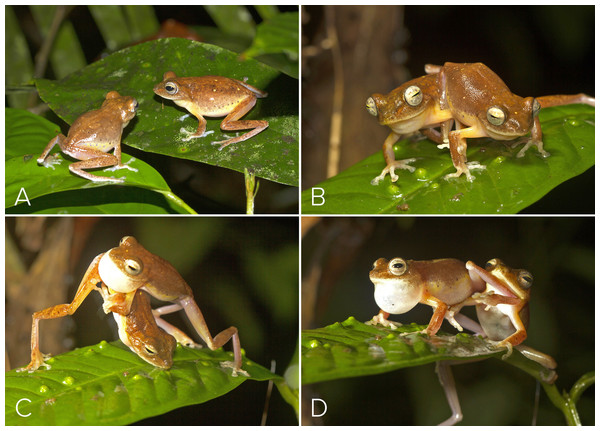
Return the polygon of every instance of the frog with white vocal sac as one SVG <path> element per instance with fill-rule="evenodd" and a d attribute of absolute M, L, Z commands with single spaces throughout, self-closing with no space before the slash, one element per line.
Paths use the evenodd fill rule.
<path fill-rule="evenodd" d="M 449 148 L 456 172 L 446 175 L 446 179 L 463 175 L 471 182 L 474 178 L 469 169 L 485 169 L 483 165 L 476 162 L 468 163 L 466 158 L 467 138 L 486 137 L 504 141 L 523 137 L 531 131 L 531 137 L 521 139 L 527 143 L 518 153 L 516 157 L 523 157 L 529 146 L 535 146 L 544 158 L 550 155 L 543 149 L 542 134 L 538 116 L 540 108 L 577 103 L 583 103 L 594 106 L 595 99 L 584 94 L 568 95 L 556 95 L 522 98 L 514 94 L 497 75 L 482 63 L 445 63 L 444 66 L 425 65 L 427 75 L 411 80 L 386 95 L 374 94 L 367 101 L 367 111 L 377 117 L 380 124 L 389 126 L 392 131 L 384 143 L 384 153 L 386 168 L 372 182 L 375 186 L 389 171 L 392 182 L 398 181 L 393 169 L 402 168 L 413 172 L 415 168 L 407 164 L 413 160 L 394 161 L 393 145 L 403 136 L 421 131 L 441 148 Z M 440 132 L 433 131 L 434 127 L 440 127 Z M 456 130 L 451 130 L 453 123 Z"/>
<path fill-rule="evenodd" d="M 477 292 L 483 292 L 485 288 L 485 281 L 475 272 L 467 269 L 464 262 L 452 258 L 420 261 L 395 258 L 389 261 L 382 257 L 375 262 L 372 270 L 369 275 L 375 287 L 374 295 L 376 302 L 381 309 L 378 315 L 374 316 L 370 323 L 394 327 L 393 323 L 387 320 L 390 314 L 401 314 L 409 311 L 419 303 L 427 304 L 433 307 L 434 313 L 425 331 L 430 336 L 435 335 L 439 329 L 450 306 L 461 303 Z M 449 319 L 450 323 L 458 327 L 455 321 Z"/>
<path fill-rule="evenodd" d="M 121 332 L 127 332 L 124 336 L 120 334 L 125 343 L 138 353 L 132 346 L 136 341 L 143 340 L 140 349 L 144 349 L 144 337 L 152 343 L 165 345 L 172 352 L 168 339 L 158 331 L 157 325 L 173 336 L 182 344 L 196 346 L 191 340 L 176 328 L 162 320 L 159 316 L 183 309 L 197 332 L 211 350 L 217 349 L 232 339 L 235 361 L 222 363 L 222 365 L 233 369 L 233 375 L 248 373 L 241 369 L 242 363 L 241 347 L 237 328 L 231 327 L 212 337 L 201 312 L 194 300 L 191 289 L 172 265 L 164 259 L 149 252 L 130 235 L 121 239 L 119 246 L 97 256 L 89 266 L 71 303 L 54 306 L 33 314 L 31 345 L 31 362 L 25 369 L 32 372 L 44 364 L 44 357 L 39 349 L 39 338 L 38 329 L 40 320 L 56 318 L 73 314 L 92 290 L 99 290 L 104 299 L 103 308 L 106 313 L 114 313 Z M 140 297 L 138 293 L 148 294 L 160 300 L 175 303 L 152 310 L 145 304 L 146 298 Z M 169 354 L 164 353 L 157 356 L 159 361 L 164 362 Z M 151 332 L 139 334 L 145 324 Z M 148 356 L 142 352 L 141 357 L 151 363 Z M 99 288 L 101 282 L 103 287 Z"/>
<path fill-rule="evenodd" d="M 183 141 L 188 141 L 195 138 L 200 138 L 211 132 L 206 132 L 206 121 L 204 117 L 225 117 L 220 126 L 222 130 L 230 131 L 254 129 L 237 137 L 212 143 L 214 145 L 219 145 L 219 151 L 232 144 L 244 141 L 256 135 L 268 127 L 268 122 L 263 120 L 239 120 L 254 107 L 258 98 L 265 98 L 268 94 L 244 82 L 221 76 L 177 77 L 174 72 L 165 72 L 162 81 L 154 86 L 154 91 L 158 96 L 171 100 L 176 104 L 186 109 L 198 119 L 199 123 L 196 132 L 189 132 L 184 129 L 180 130 L 188 135 Z"/>
<path fill-rule="evenodd" d="M 71 126 L 67 136 L 60 134 L 51 140 L 43 152 L 37 160 L 38 164 L 48 167 L 60 162 L 54 161 L 48 161 L 48 156 L 53 147 L 58 144 L 61 151 L 79 161 L 69 165 L 69 170 L 74 174 L 94 182 L 124 182 L 124 178 L 115 178 L 95 175 L 83 170 L 113 166 L 108 170 L 127 169 L 137 173 L 137 169 L 121 163 L 121 138 L 123 130 L 135 116 L 138 106 L 136 99 L 128 96 L 121 96 L 117 91 L 109 91 L 100 109 L 87 112 L 76 119 Z M 114 149 L 114 154 L 107 153 Z"/>

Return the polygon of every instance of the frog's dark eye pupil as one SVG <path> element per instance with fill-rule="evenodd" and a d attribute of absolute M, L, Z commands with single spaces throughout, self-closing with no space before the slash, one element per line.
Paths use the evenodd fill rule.
<path fill-rule="evenodd" d="M 423 99 L 423 95 L 419 87 L 414 85 L 407 88 L 404 95 L 405 102 L 409 105 L 414 107 L 419 105 Z"/>
<path fill-rule="evenodd" d="M 399 276 L 405 273 L 407 269 L 407 265 L 405 261 L 401 258 L 396 258 L 391 261 L 390 262 L 388 266 L 389 271 L 394 275 Z"/>
<path fill-rule="evenodd" d="M 137 261 L 132 259 L 126 259 L 124 268 L 127 273 L 131 275 L 137 275 L 141 272 L 143 268 L 140 262 Z"/>
<path fill-rule="evenodd" d="M 156 351 L 152 349 L 153 348 L 146 345 L 144 345 L 144 348 L 148 354 L 153 355 L 157 354 L 156 353 Z"/>
<path fill-rule="evenodd" d="M 175 94 L 177 91 L 177 86 L 172 83 L 167 83 L 165 86 L 165 90 L 170 94 Z"/>
<path fill-rule="evenodd" d="M 519 275 L 519 281 L 520 285 L 524 288 L 530 288 L 533 283 L 533 277 L 530 273 L 526 272 Z"/>

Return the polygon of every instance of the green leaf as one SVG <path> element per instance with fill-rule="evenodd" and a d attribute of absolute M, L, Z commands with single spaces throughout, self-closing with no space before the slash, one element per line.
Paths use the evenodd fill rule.
<path fill-rule="evenodd" d="M 219 363 L 232 360 L 232 353 L 221 350 L 193 349 L 178 345 L 174 354 L 173 368 L 166 370 L 156 368 L 140 359 L 119 341 L 108 343 L 104 341 L 96 345 L 82 348 L 54 357 L 47 361 L 51 366 L 50 370 L 41 369 L 32 373 L 11 371 L 5 373 L 5 385 L 6 425 L 124 425 L 149 417 L 158 415 L 182 406 L 202 403 L 226 394 L 248 379 L 259 381 L 273 379 L 279 383 L 283 378 L 244 358 L 243 369 L 251 375 L 233 377 L 231 368 L 223 367 Z M 18 401 L 24 398 L 29 399 L 19 404 L 19 413 L 30 416 L 24 417 L 18 415 L 15 408 Z"/>
<path fill-rule="evenodd" d="M 159 193 L 172 203 L 172 208 L 179 212 L 194 212 L 186 204 L 173 194 L 160 174 L 149 165 L 126 154 L 122 153 L 122 161 L 139 171 L 120 170 L 103 174 L 107 176 L 126 177 L 124 184 L 108 186 L 104 183 L 94 183 L 74 175 L 67 169 L 72 160 L 61 154 L 57 156 L 62 162 L 53 169 L 38 165 L 36 160 L 50 140 L 61 131 L 57 126 L 41 117 L 23 110 L 5 108 L 6 125 L 5 146 L 5 201 L 6 209 L 14 206 L 18 198 L 23 199 L 22 190 L 26 193 L 29 200 L 56 193 L 77 190 L 87 190 L 102 187 L 109 187 L 116 196 L 127 186 L 133 186 Z M 65 205 L 79 206 L 92 205 L 93 200 L 88 196 L 82 196 L 82 200 L 77 200 Z M 45 207 L 33 205 L 29 207 L 21 207 L 26 212 L 35 212 Z M 115 207 L 117 213 L 126 213 L 126 208 Z M 131 202 L 140 202 L 132 196 Z M 113 200 L 106 200 L 107 205 Z"/>
<path fill-rule="evenodd" d="M 137 116 L 125 130 L 124 143 L 141 150 L 228 168 L 243 173 L 245 167 L 258 177 L 289 185 L 298 186 L 298 154 L 299 142 L 298 99 L 298 82 L 255 60 L 240 61 L 237 54 L 212 45 L 176 38 L 143 43 L 117 52 L 74 73 L 60 81 L 36 80 L 40 96 L 61 117 L 70 124 L 83 113 L 99 107 L 108 91 L 115 90 L 121 94 L 135 97 L 139 104 Z M 248 77 L 248 83 L 269 92 L 269 97 L 258 101 L 256 106 L 243 118 L 268 120 L 269 128 L 245 142 L 231 145 L 220 151 L 210 142 L 227 139 L 220 128 L 221 118 L 207 120 L 207 130 L 215 132 L 206 138 L 183 142 L 181 128 L 192 131 L 198 127 L 197 119 L 171 101 L 162 99 L 153 93 L 153 88 L 167 71 L 173 71 L 179 76 L 221 75 L 241 80 Z"/>
<path fill-rule="evenodd" d="M 295 12 L 282 13 L 260 24 L 257 28 L 257 33 L 251 46 L 242 54 L 247 57 L 255 57 L 260 56 L 261 61 L 278 68 L 294 78 L 298 78 L 299 74 L 298 64 L 299 54 L 299 33 L 298 29 L 299 17 L 299 13 Z M 278 58 L 272 54 L 284 54 L 285 59 Z"/>
<path fill-rule="evenodd" d="M 251 15 L 245 6 L 225 5 L 212 6 L 206 5 L 205 8 L 217 26 L 222 32 L 234 35 L 241 38 L 251 40 L 254 35 L 255 29 L 255 25 Z"/>
<path fill-rule="evenodd" d="M 401 326 L 394 330 L 377 326 L 367 325 L 350 316 L 346 321 L 330 325 L 324 328 L 302 331 L 302 383 L 307 384 L 336 379 L 377 374 L 449 359 L 456 360 L 464 360 L 503 355 L 507 350 L 500 349 L 482 337 L 461 333 L 455 336 L 440 334 L 430 337 L 420 333 L 426 326 L 413 324 Z M 526 359 L 528 368 L 537 371 L 537 377 L 550 372 L 535 362 Z M 513 351 L 509 361 L 522 361 L 523 357 L 518 351 Z"/>
<path fill-rule="evenodd" d="M 429 140 L 414 142 L 403 140 L 396 145 L 396 159 L 418 158 L 412 165 L 417 168 L 413 174 L 405 170 L 398 170 L 399 181 L 392 184 L 388 176 L 375 187 L 369 182 L 379 174 L 386 164 L 380 151 L 336 176 L 316 186 L 324 190 L 325 205 L 317 205 L 323 201 L 317 197 L 312 204 L 312 188 L 302 192 L 302 210 L 304 214 L 321 213 L 353 214 L 470 213 L 516 213 L 537 201 L 561 183 L 584 172 L 594 165 L 595 157 L 595 108 L 585 105 L 568 105 L 543 109 L 540 114 L 545 149 L 551 153 L 550 157 L 543 159 L 535 149 L 529 149 L 524 158 L 515 158 L 519 148 L 510 148 L 490 139 L 469 140 L 467 155 L 469 161 L 475 161 L 487 166 L 486 170 L 472 170 L 476 180 L 470 182 L 463 177 L 446 180 L 444 176 L 455 171 L 447 149 L 441 151 Z"/>

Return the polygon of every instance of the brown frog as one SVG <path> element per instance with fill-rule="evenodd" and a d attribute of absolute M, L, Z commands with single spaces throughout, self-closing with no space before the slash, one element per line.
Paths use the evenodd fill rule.
<path fill-rule="evenodd" d="M 108 181 L 113 182 L 123 182 L 124 178 L 117 178 L 94 175 L 83 170 L 114 166 L 106 170 L 128 169 L 137 173 L 137 169 L 121 163 L 121 138 L 123 130 L 135 116 L 138 106 L 136 99 L 128 96 L 122 96 L 116 91 L 110 91 L 102 105 L 98 110 L 89 111 L 76 119 L 71 126 L 67 136 L 60 134 L 51 140 L 43 152 L 37 160 L 38 164 L 54 169 L 53 165 L 61 161 L 47 161 L 49 153 L 57 143 L 62 152 L 80 161 L 70 164 L 68 169 L 74 174 L 94 182 Z M 114 149 L 114 154 L 107 153 Z"/>
<path fill-rule="evenodd" d="M 239 120 L 255 106 L 257 98 L 267 97 L 267 93 L 241 81 L 221 76 L 178 77 L 171 71 L 164 74 L 163 81 L 155 85 L 154 92 L 165 99 L 173 100 L 175 104 L 186 109 L 198 119 L 199 123 L 196 132 L 189 132 L 182 128 L 181 132 L 189 135 L 182 141 L 188 141 L 195 138 L 200 138 L 213 131 L 206 132 L 206 121 L 204 117 L 225 117 L 220 126 L 222 130 L 231 131 L 250 129 L 254 129 L 235 138 L 211 143 L 219 146 L 219 151 L 231 144 L 244 141 L 256 135 L 268 127 L 268 122 L 263 120 Z"/>

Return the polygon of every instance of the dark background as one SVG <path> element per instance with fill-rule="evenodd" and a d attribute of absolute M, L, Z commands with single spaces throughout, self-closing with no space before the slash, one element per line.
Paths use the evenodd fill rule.
<path fill-rule="evenodd" d="M 327 17 L 337 33 L 343 66 L 344 94 L 340 171 L 379 151 L 389 131 L 366 112 L 365 101 L 372 93 L 386 93 L 410 79 L 423 75 L 425 63 L 440 64 L 447 62 L 483 62 L 500 76 L 514 93 L 523 97 L 584 92 L 594 96 L 594 30 L 594 6 L 353 6 L 327 7 L 304 7 L 303 21 L 302 128 L 302 189 L 306 189 L 326 179 L 326 164 L 330 129 L 334 79 L 331 51 L 320 47 L 327 34 Z M 590 169 L 585 173 L 561 185 L 539 202 L 523 211 L 530 213 L 594 213 L 594 171 Z"/>
<path fill-rule="evenodd" d="M 527 269 L 534 275 L 530 304 L 531 316 L 527 340 L 523 343 L 554 357 L 558 364 L 558 391 L 567 390 L 585 373 L 595 368 L 594 247 L 594 217 L 488 217 L 352 218 L 333 217 L 321 219 L 304 238 L 302 252 L 302 321 L 303 329 L 322 327 L 354 316 L 359 321 L 369 321 L 379 310 L 373 298 L 373 286 L 368 276 L 374 261 L 380 257 L 422 260 L 451 257 L 484 265 L 490 258 L 500 258 L 510 267 Z M 434 363 L 378 375 L 329 381 L 303 387 L 303 408 L 314 397 L 326 400 L 329 409 L 321 421 L 326 425 L 434 425 L 450 417 L 450 410 L 434 370 Z M 530 425 L 533 416 L 536 381 L 527 374 L 496 359 L 452 367 L 465 420 L 460 425 Z M 541 388 L 538 425 L 565 425 L 564 417 L 551 403 Z M 418 304 L 412 311 L 401 315 L 391 315 L 390 320 L 407 323 L 427 324 L 433 314 L 430 306 Z M 594 424 L 594 388 L 589 388 L 577 404 L 583 424 Z M 440 331 L 457 333 L 453 327 L 445 321 Z M 322 274 L 315 283 L 308 283 L 308 274 Z M 476 318 L 471 306 L 464 313 Z M 317 300 L 309 301 L 312 293 Z"/>

